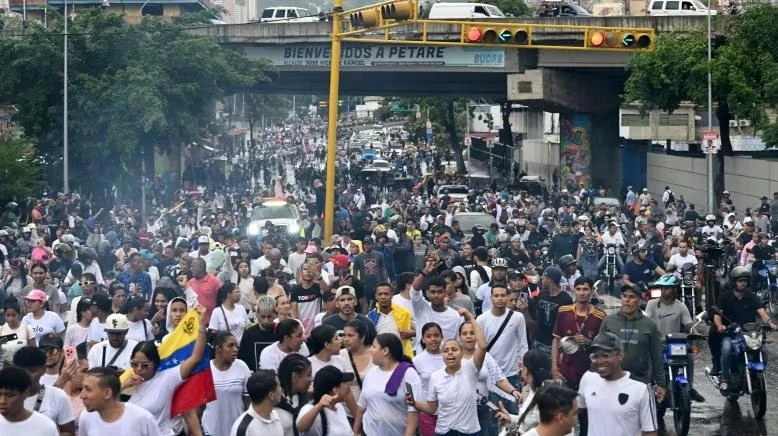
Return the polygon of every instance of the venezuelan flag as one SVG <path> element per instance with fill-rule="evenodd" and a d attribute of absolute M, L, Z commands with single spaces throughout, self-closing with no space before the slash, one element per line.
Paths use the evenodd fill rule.
<path fill-rule="evenodd" d="M 178 388 L 174 394 L 171 407 L 171 416 L 176 416 L 187 410 L 198 407 L 216 399 L 216 395 L 210 365 L 210 361 L 212 357 L 212 348 L 208 345 L 206 350 L 190 376 Z M 158 350 L 161 361 L 158 371 L 168 370 L 177 367 L 192 355 L 199 332 L 200 313 L 195 310 L 190 310 L 184 317 L 174 331 L 159 345 Z M 134 373 L 131 368 L 122 374 L 121 381 L 129 379 Z"/>

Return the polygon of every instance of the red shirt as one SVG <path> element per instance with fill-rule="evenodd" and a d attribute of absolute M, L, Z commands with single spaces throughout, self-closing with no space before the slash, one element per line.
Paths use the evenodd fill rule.
<path fill-rule="evenodd" d="M 600 329 L 601 323 L 606 316 L 605 312 L 593 306 L 591 313 L 585 317 L 576 315 L 575 310 L 575 304 L 560 307 L 556 317 L 553 334 L 554 337 L 561 339 L 568 336 L 574 336 L 580 333 L 590 340 L 596 336 Z M 589 357 L 590 351 L 588 347 L 580 347 L 576 353 L 572 354 L 566 354 L 560 351 L 561 359 L 559 366 L 561 375 L 570 383 L 577 385 L 583 375 L 591 366 L 591 362 Z"/>
<path fill-rule="evenodd" d="M 205 307 L 206 311 L 204 315 L 206 323 L 210 320 L 211 313 L 216 305 L 216 298 L 218 290 L 221 285 L 218 279 L 214 276 L 210 274 L 206 274 L 202 279 L 193 278 L 189 280 L 188 285 L 197 295 L 198 303 Z"/>

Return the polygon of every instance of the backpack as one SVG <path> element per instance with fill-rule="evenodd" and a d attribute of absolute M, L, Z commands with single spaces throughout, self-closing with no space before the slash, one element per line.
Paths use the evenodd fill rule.
<path fill-rule="evenodd" d="M 671 191 L 669 191 L 668 199 L 668 203 L 674 203 L 675 201 L 674 193 Z"/>

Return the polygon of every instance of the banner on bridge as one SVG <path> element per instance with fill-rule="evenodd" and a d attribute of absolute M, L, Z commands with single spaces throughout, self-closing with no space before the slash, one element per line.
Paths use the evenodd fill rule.
<path fill-rule="evenodd" d="M 342 50 L 341 67 L 409 67 L 456 67 L 505 68 L 505 48 L 475 47 L 402 46 L 384 45 L 360 45 L 343 45 Z M 295 45 L 247 47 L 243 51 L 248 56 L 268 59 L 275 66 L 325 68 L 330 67 L 330 45 L 297 44 Z"/>

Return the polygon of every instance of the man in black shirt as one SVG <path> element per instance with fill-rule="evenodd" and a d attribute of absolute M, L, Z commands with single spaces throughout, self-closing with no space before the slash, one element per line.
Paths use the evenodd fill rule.
<path fill-rule="evenodd" d="M 761 320 L 773 329 L 778 328 L 770 319 L 769 315 L 761 303 L 760 299 L 748 288 L 750 273 L 746 267 L 737 266 L 730 272 L 730 281 L 734 281 L 734 286 L 731 291 L 727 291 L 719 297 L 718 306 L 724 315 L 714 314 L 713 321 L 716 330 L 720 335 L 726 331 L 726 324 L 735 323 L 742 325 L 751 322 L 755 322 L 758 315 Z M 731 369 L 734 364 L 734 359 L 738 354 L 732 343 L 732 336 L 721 336 L 721 355 L 720 359 L 721 379 L 721 390 L 728 390 L 731 376 Z M 716 360 L 714 360 L 714 371 L 718 366 Z"/>
<path fill-rule="evenodd" d="M 575 242 L 574 237 L 570 232 L 570 223 L 566 221 L 562 221 L 560 228 L 560 233 L 553 236 L 550 248 L 550 256 L 554 259 L 558 259 L 567 254 L 575 256 L 577 253 L 573 252 Z"/>
<path fill-rule="evenodd" d="M 750 250 L 754 257 L 754 262 L 751 269 L 752 285 L 754 287 L 758 286 L 759 280 L 758 272 L 763 268 L 763 262 L 776 259 L 775 258 L 776 249 L 772 246 L 768 244 L 769 240 L 769 235 L 765 233 L 759 233 L 759 238 L 758 243 L 753 246 Z"/>
<path fill-rule="evenodd" d="M 322 322 L 323 325 L 329 325 L 335 327 L 338 331 L 342 331 L 347 323 L 354 319 L 361 319 L 366 322 L 370 323 L 368 318 L 356 312 L 357 297 L 355 289 L 351 286 L 340 286 L 335 292 L 335 298 L 338 309 L 338 313 L 326 317 Z"/>
<path fill-rule="evenodd" d="M 534 347 L 544 350 L 550 353 L 552 342 L 552 335 L 557 313 L 560 306 L 574 304 L 570 295 L 561 291 L 560 283 L 562 276 L 562 272 L 558 267 L 551 266 L 546 269 L 542 277 L 542 291 L 540 295 L 530 301 L 528 313 L 532 321 L 530 325 L 534 324 Z"/>
<path fill-rule="evenodd" d="M 249 368 L 253 371 L 257 371 L 260 367 L 259 361 L 262 350 L 269 345 L 275 342 L 274 320 L 276 316 L 275 312 L 276 302 L 272 297 L 265 295 L 258 299 L 256 306 L 256 314 L 257 324 L 253 325 L 244 331 L 241 341 L 238 354 L 238 358 L 246 363 Z"/>

